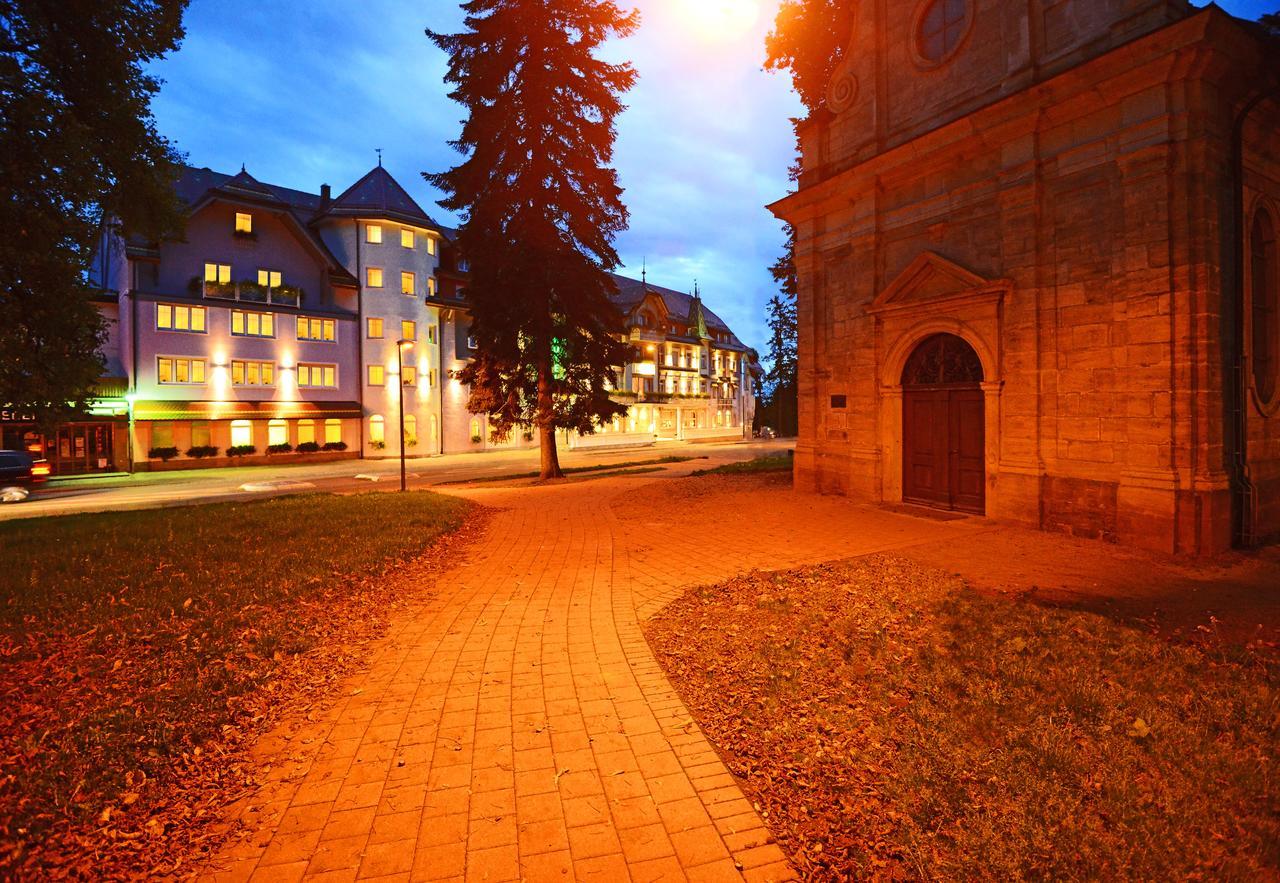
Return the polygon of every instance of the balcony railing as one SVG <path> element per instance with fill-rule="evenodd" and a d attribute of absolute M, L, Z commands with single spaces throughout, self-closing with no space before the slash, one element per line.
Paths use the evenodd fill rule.
<path fill-rule="evenodd" d="M 189 287 L 195 293 L 206 299 L 230 300 L 254 304 L 264 304 L 299 307 L 304 294 L 301 288 L 289 285 L 267 286 L 250 281 L 218 283 L 204 280 L 194 276 Z"/>

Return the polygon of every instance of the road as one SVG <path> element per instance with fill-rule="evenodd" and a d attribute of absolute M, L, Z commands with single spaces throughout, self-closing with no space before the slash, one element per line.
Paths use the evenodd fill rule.
<path fill-rule="evenodd" d="M 398 489 L 399 460 L 346 460 L 317 464 L 243 467 L 147 473 L 110 477 L 53 480 L 24 503 L 0 505 L 0 521 L 87 512 L 166 507 L 311 492 L 388 491 Z M 690 464 L 697 468 L 750 459 L 791 448 L 791 441 L 754 441 L 723 444 L 663 443 L 655 446 L 601 451 L 560 452 L 562 467 L 600 466 L 672 456 L 705 457 L 708 461 Z M 538 469 L 539 451 L 535 450 L 446 455 L 408 460 L 409 487 L 419 489 L 445 483 L 527 472 Z"/>

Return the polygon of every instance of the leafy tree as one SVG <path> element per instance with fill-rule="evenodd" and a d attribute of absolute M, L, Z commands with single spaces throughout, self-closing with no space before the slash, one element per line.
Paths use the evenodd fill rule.
<path fill-rule="evenodd" d="M 628 221 L 615 171 L 610 168 L 620 97 L 637 78 L 630 64 L 610 64 L 595 57 L 600 44 L 614 35 L 627 36 L 638 26 L 638 16 L 604 0 L 472 0 L 463 4 L 466 31 L 456 34 L 426 33 L 450 58 L 446 81 L 456 85 L 450 96 L 469 110 L 460 138 L 453 145 L 467 158 L 450 171 L 423 176 L 448 195 L 440 204 L 463 215 L 458 245 L 472 266 L 468 291 L 479 355 L 458 377 L 471 387 L 469 406 L 473 412 L 490 414 L 496 436 L 506 437 L 518 426 L 540 432 L 542 478 L 560 477 L 555 432 L 561 428 L 589 432 L 627 410 L 609 399 L 609 386 L 629 350 L 620 340 L 622 326 L 609 297 L 616 289 L 608 273 L 619 264 L 612 242 Z"/>
<path fill-rule="evenodd" d="M 855 4 L 849 0 L 783 0 L 775 19 L 775 27 L 766 38 L 766 70 L 790 71 L 794 87 L 808 113 L 812 114 L 824 103 L 827 86 L 842 57 L 852 31 Z"/>
<path fill-rule="evenodd" d="M 118 223 L 123 232 L 155 237 L 177 226 L 180 217 L 170 172 L 177 157 L 170 144 L 157 133 L 149 105 L 160 81 L 142 71 L 144 65 L 175 49 L 183 36 L 181 21 L 187 0 L 96 0 L 90 1 L 0 0 L 0 225 L 0 402 L 34 413 L 46 428 L 84 406 L 103 368 L 97 350 L 105 328 L 92 302 L 91 264 L 106 223 Z"/>
<path fill-rule="evenodd" d="M 846 0 L 783 0 L 776 17 L 774 29 L 766 38 L 766 69 L 789 72 L 795 89 L 809 117 L 820 110 L 825 102 L 827 86 L 841 60 L 852 30 L 855 4 Z M 788 225 L 785 251 L 770 270 L 783 295 L 769 301 L 770 347 L 768 357 L 773 366 L 766 378 L 766 401 L 760 409 L 762 417 L 771 414 L 781 434 L 793 434 L 797 429 L 797 341 L 796 308 L 797 281 L 794 259 L 795 231 Z M 798 160 L 790 169 L 791 180 L 798 180 L 800 172 Z"/>

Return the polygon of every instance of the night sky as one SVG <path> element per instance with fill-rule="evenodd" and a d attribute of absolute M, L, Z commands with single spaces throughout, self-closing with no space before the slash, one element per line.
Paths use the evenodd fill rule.
<path fill-rule="evenodd" d="M 462 11 L 450 0 L 371 0 L 298 4 L 257 0 L 191 0 L 182 50 L 154 67 L 165 83 L 153 106 L 160 129 L 196 165 L 234 173 L 243 163 L 255 178 L 316 193 L 323 182 L 333 185 L 335 196 L 376 164 L 375 148 L 382 148 L 384 165 L 432 216 L 449 225 L 457 220 L 434 204 L 439 195 L 420 178 L 421 171 L 442 171 L 458 161 L 447 141 L 456 135 L 463 111 L 446 97 L 445 58 L 425 37 L 422 29 L 457 30 Z M 764 351 L 764 304 L 775 290 L 767 269 L 782 248 L 781 227 L 763 207 L 787 192 L 793 142 L 788 119 L 801 111 L 786 77 L 762 71 L 763 41 L 776 7 L 776 0 L 636 0 L 644 20 L 638 34 L 609 48 L 613 57 L 631 59 L 641 75 L 619 124 L 616 159 L 632 223 L 617 243 L 627 274 L 639 276 L 642 260 L 647 260 L 651 282 L 688 291 L 697 277 L 707 302 L 747 343 Z M 1232 0 L 1219 4 L 1237 16 L 1254 18 L 1280 4 L 1280 0 Z"/>

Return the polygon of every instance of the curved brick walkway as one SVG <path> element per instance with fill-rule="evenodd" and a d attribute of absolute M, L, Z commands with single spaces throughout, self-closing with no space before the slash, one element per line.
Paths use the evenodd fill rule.
<path fill-rule="evenodd" d="M 718 581 L 753 568 L 780 568 L 980 531 L 982 522 L 938 522 L 867 509 L 839 499 L 804 496 L 749 480 L 674 481 L 645 475 L 537 488 L 468 490 L 462 494 L 498 509 L 482 541 L 435 587 L 436 595 L 395 626 L 343 700 L 316 722 L 295 721 L 265 749 L 275 762 L 272 782 L 254 805 L 259 832 L 223 853 L 214 879 L 559 880 L 780 880 L 792 877 L 784 856 L 674 692 L 642 638 L 639 622 L 691 585 Z"/>

